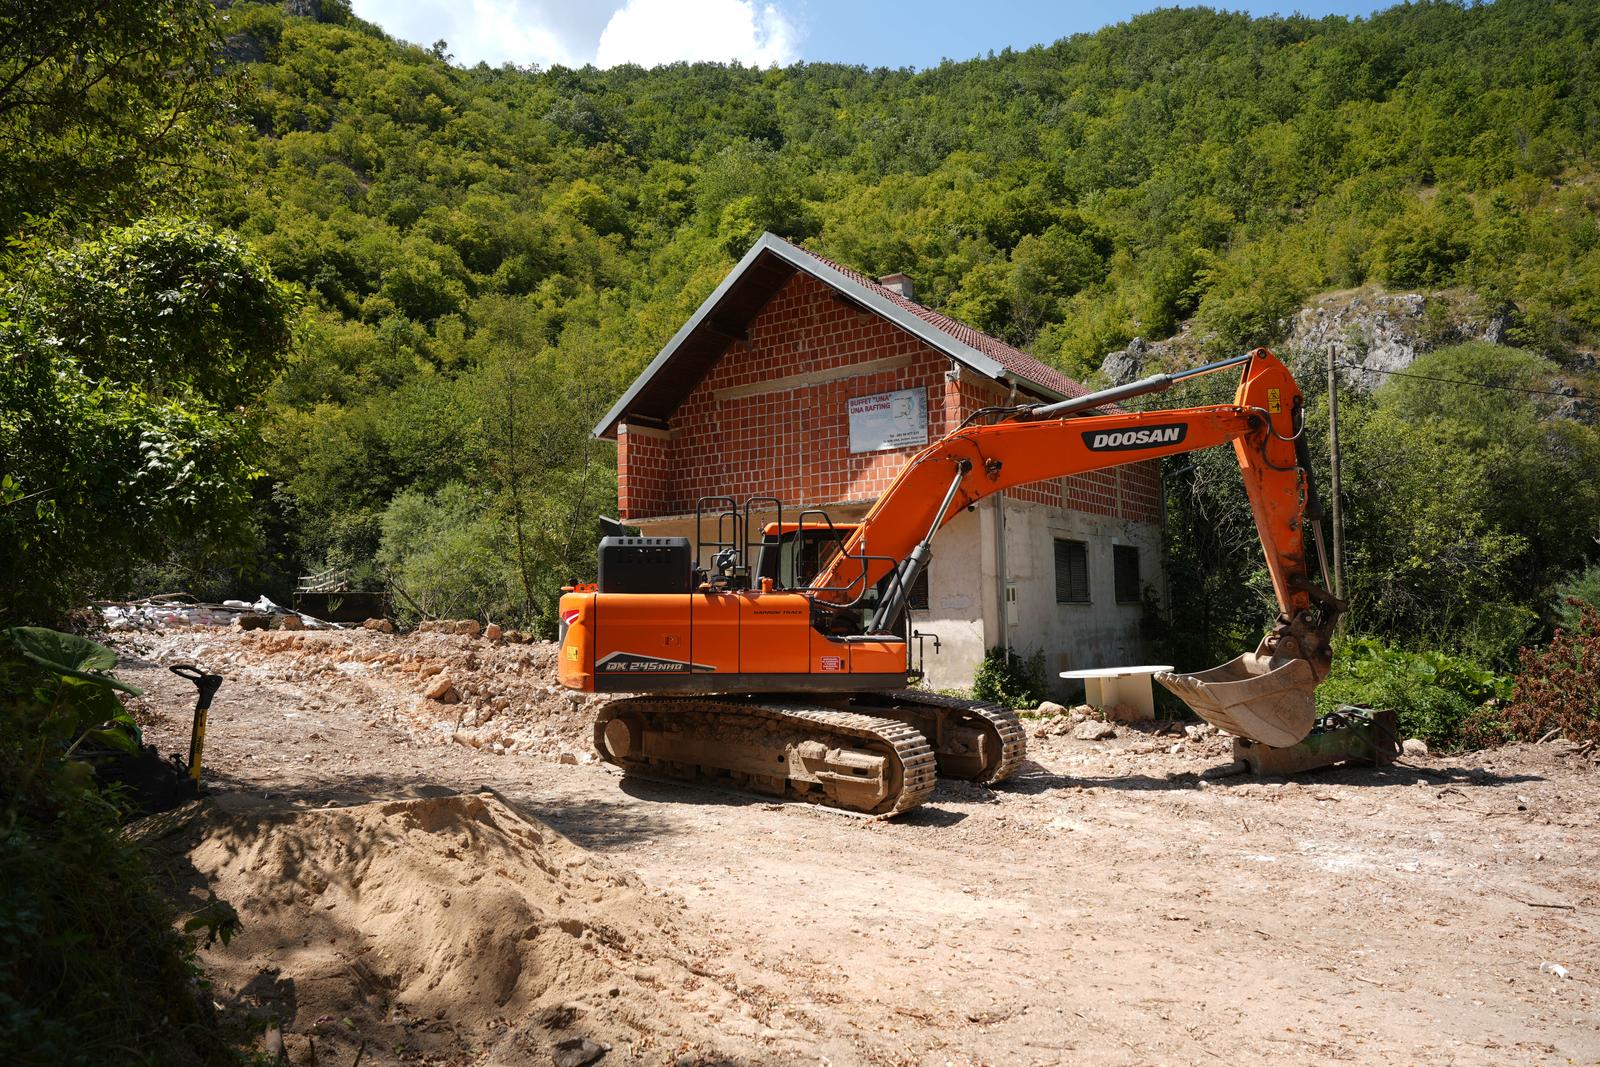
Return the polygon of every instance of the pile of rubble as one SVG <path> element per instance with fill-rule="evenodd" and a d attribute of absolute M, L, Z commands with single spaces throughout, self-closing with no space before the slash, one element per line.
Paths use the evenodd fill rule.
<path fill-rule="evenodd" d="M 376 699 L 394 720 L 414 733 L 499 754 L 510 752 L 551 756 L 570 763 L 592 759 L 592 701 L 603 699 L 565 689 L 556 682 L 556 644 L 489 628 L 475 637 L 469 627 L 437 623 L 401 636 L 374 627 L 321 633 L 274 630 L 247 631 L 225 645 L 195 647 L 193 651 L 219 670 L 247 669 L 266 679 L 327 687 L 356 684 L 365 688 L 364 700 Z"/>
<path fill-rule="evenodd" d="M 1119 725 L 1126 732 L 1138 734 L 1174 734 L 1182 738 L 1174 744 L 1214 742 L 1225 736 L 1212 724 L 1163 720 L 1139 720 L 1132 709 L 1120 705 L 1109 713 L 1085 703 L 1069 709 L 1055 702 L 1045 701 L 1034 712 L 1024 714 L 1035 721 L 1030 735 L 1037 740 L 1068 738 L 1084 741 L 1102 741 L 1117 738 Z"/>

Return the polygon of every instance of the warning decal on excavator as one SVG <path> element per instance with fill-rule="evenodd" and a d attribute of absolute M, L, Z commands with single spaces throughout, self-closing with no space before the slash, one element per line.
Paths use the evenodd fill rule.
<path fill-rule="evenodd" d="M 1281 401 L 1281 391 L 1277 388 L 1269 388 L 1267 391 L 1268 403 L 1267 407 L 1270 414 L 1274 414 L 1281 413 L 1282 408 Z"/>
<path fill-rule="evenodd" d="M 664 659 L 645 655 L 618 651 L 610 653 L 596 662 L 596 670 L 605 673 L 642 673 L 655 674 L 715 672 L 716 667 Z"/>
<path fill-rule="evenodd" d="M 1174 423 L 1125 430 L 1084 432 L 1082 436 L 1085 446 L 1092 451 L 1122 451 L 1169 445 L 1179 443 L 1186 439 L 1187 423 Z"/>

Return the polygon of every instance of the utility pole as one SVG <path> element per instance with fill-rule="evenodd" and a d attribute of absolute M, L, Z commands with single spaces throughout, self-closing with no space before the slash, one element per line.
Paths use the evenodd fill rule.
<path fill-rule="evenodd" d="M 1343 552 L 1340 453 L 1338 422 L 1338 385 L 1334 355 L 1334 347 L 1330 344 L 1327 349 L 1327 373 L 1329 416 L 1330 482 L 1333 571 L 1333 595 L 1343 601 L 1346 596 L 1343 563 Z"/>

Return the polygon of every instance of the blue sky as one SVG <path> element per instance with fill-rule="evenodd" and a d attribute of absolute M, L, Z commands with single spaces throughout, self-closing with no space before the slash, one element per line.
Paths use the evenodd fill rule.
<path fill-rule="evenodd" d="M 897 67 L 928 67 L 944 58 L 967 59 L 1009 47 L 1020 49 L 1119 22 L 1160 5 L 1113 0 L 1097 3 L 979 0 L 482 0 L 353 0 L 354 12 L 396 36 L 425 45 L 443 38 L 459 63 L 605 65 L 634 62 L 647 66 L 679 60 L 734 60 L 762 66 L 805 60 Z M 1364 15 L 1390 5 L 1353 0 L 1300 0 L 1292 5 L 1256 2 L 1217 5 L 1258 14 L 1286 13 Z"/>

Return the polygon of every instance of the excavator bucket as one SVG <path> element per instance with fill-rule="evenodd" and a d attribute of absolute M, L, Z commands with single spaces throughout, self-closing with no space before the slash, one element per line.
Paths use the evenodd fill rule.
<path fill-rule="evenodd" d="M 1187 704 L 1199 717 L 1228 732 L 1278 749 L 1295 745 L 1310 733 L 1316 718 L 1315 688 L 1318 681 L 1309 662 L 1299 658 L 1274 658 L 1259 651 L 1238 657 L 1218 667 L 1190 674 L 1158 673 L 1155 678 Z"/>

